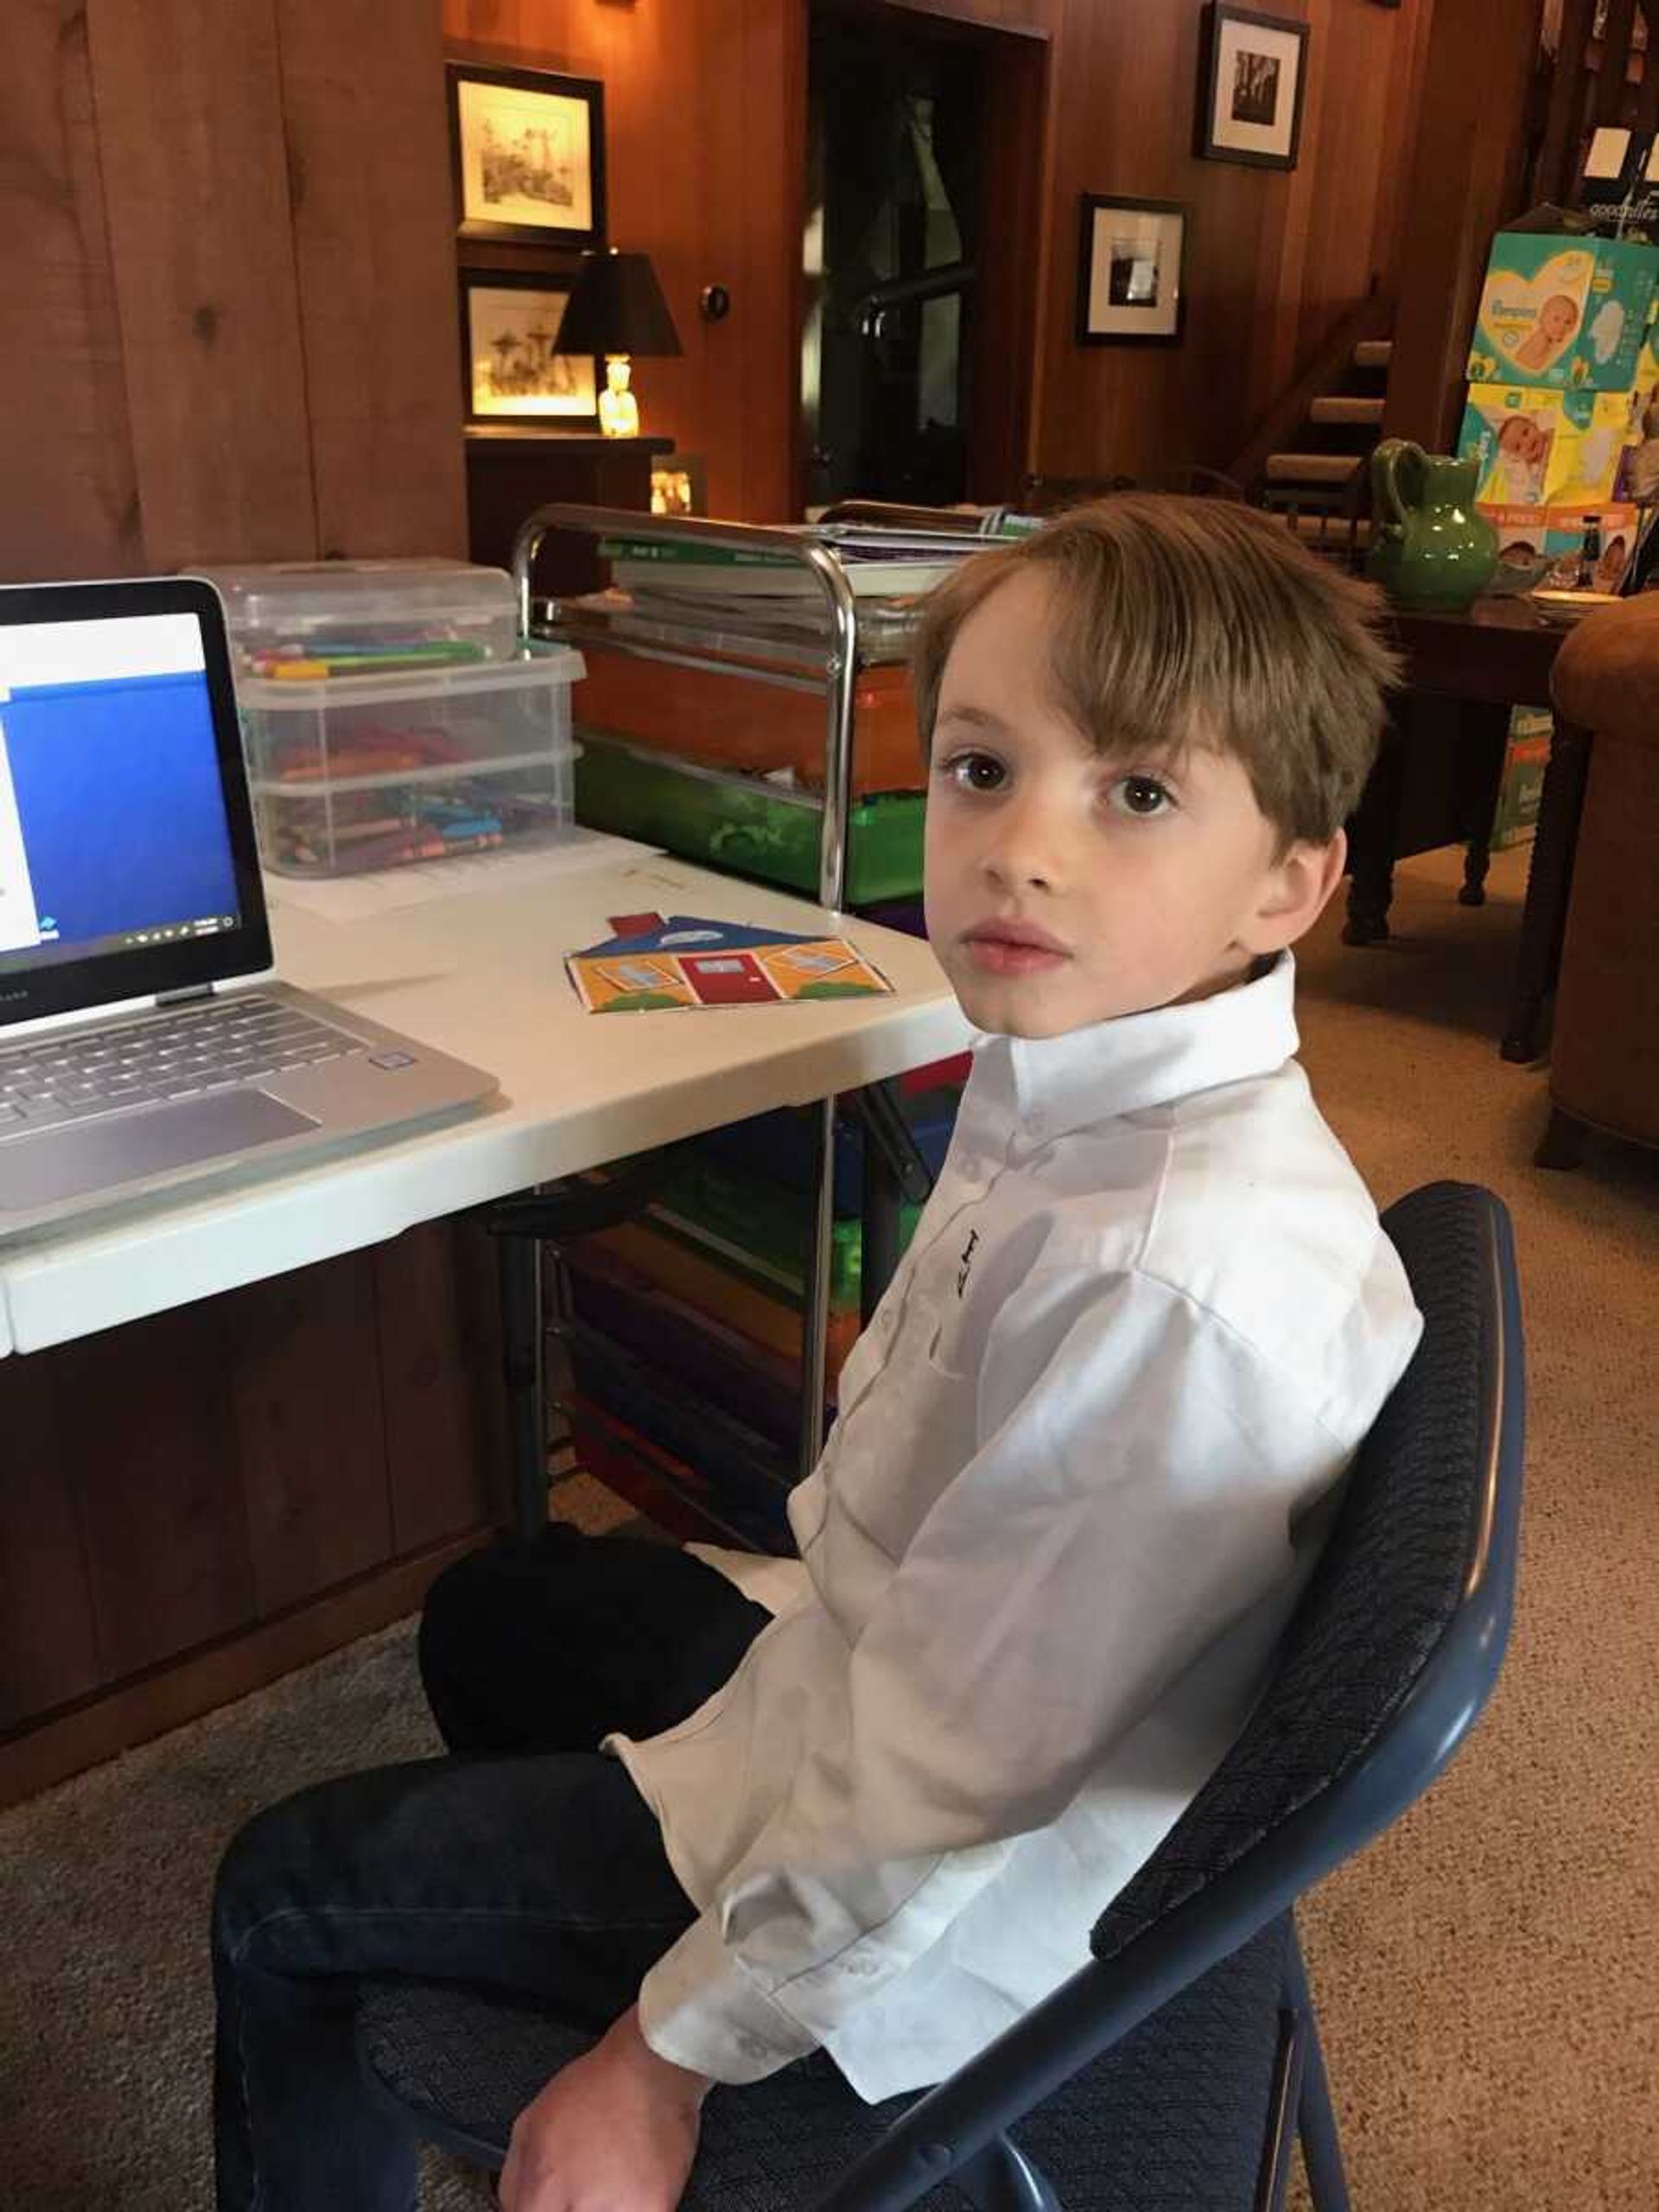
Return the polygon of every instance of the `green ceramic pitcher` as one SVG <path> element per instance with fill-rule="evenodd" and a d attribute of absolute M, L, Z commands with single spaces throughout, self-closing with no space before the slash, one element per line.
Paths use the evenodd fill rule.
<path fill-rule="evenodd" d="M 1373 518 L 1368 573 L 1402 606 L 1452 612 L 1467 607 L 1491 582 L 1497 567 L 1498 537 L 1491 524 L 1474 508 L 1479 461 L 1428 454 L 1414 442 L 1395 438 L 1381 442 L 1372 454 Z"/>

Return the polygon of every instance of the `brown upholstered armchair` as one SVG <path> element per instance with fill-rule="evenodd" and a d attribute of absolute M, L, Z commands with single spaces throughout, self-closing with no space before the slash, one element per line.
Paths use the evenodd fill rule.
<path fill-rule="evenodd" d="M 1593 733 L 1593 745 L 1573 873 L 1558 991 L 1550 1071 L 1551 1121 L 1535 1156 L 1541 1166 L 1576 1166 L 1589 1128 L 1659 1147 L 1659 592 L 1651 592 L 1586 619 L 1563 644 L 1555 664 L 1553 695 L 1560 716 Z"/>

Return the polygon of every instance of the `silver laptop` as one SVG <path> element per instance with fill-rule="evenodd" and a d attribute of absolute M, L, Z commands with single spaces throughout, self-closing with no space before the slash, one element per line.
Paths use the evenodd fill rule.
<path fill-rule="evenodd" d="M 198 580 L 163 579 L 0 588 L 0 1239 L 140 1192 L 462 1111 L 492 1095 L 495 1078 L 346 1010 L 276 982 L 220 601 Z"/>

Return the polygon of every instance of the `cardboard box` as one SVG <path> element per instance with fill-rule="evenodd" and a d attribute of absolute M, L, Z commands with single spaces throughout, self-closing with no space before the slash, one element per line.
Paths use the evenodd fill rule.
<path fill-rule="evenodd" d="M 1534 834 L 1553 734 L 1553 718 L 1549 709 L 1517 705 L 1511 709 L 1510 730 L 1490 849 L 1500 851 L 1530 840 Z"/>
<path fill-rule="evenodd" d="M 1585 514 L 1597 512 L 1602 550 L 1593 588 L 1609 592 L 1618 590 L 1636 545 L 1637 511 L 1630 505 L 1605 505 L 1598 509 L 1527 507 L 1485 504 L 1480 508 L 1498 531 L 1499 571 L 1491 589 L 1500 594 L 1524 590 L 1541 582 L 1560 589 L 1575 586 L 1585 532 Z"/>
<path fill-rule="evenodd" d="M 1659 282 L 1659 248 L 1639 243 L 1523 232 L 1503 232 L 1493 240 L 1466 372 L 1471 384 L 1523 385 L 1541 390 L 1630 392 Z"/>
<path fill-rule="evenodd" d="M 1459 456 L 1476 458 L 1480 465 L 1476 501 L 1483 509 L 1516 507 L 1571 509 L 1581 517 L 1611 504 L 1630 426 L 1630 402 L 1624 393 L 1579 391 L 1555 393 L 1522 385 L 1473 385 L 1469 390 L 1459 446 Z"/>
<path fill-rule="evenodd" d="M 1626 441 L 1614 487 L 1615 500 L 1650 502 L 1659 499 L 1659 321 L 1651 322 L 1637 367 L 1635 385 L 1629 400 Z"/>

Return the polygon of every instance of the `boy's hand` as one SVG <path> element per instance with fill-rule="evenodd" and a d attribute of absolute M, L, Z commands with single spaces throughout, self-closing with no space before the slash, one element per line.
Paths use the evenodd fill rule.
<path fill-rule="evenodd" d="M 635 2009 L 629 2009 L 592 2050 L 562 2070 L 518 2117 L 499 2188 L 503 2212 L 674 2212 L 689 2176 L 697 2146 L 701 2104 L 709 2082 L 659 2057 L 644 2041 Z"/>

